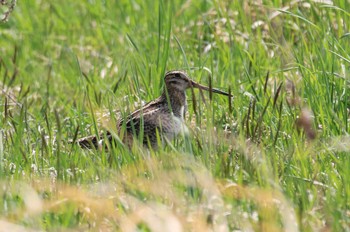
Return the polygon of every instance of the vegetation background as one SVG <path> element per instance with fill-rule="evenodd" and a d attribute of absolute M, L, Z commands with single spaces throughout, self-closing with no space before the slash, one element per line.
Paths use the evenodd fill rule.
<path fill-rule="evenodd" d="M 0 1 L 3 20 L 0 24 L 0 75 L 1 79 L 0 162 L 0 231 L 52 230 L 141 231 L 350 231 L 350 141 L 349 132 L 350 2 L 346 0 L 334 0 L 199 1 L 183 0 L 155 1 L 151 0 L 81 1 L 25 0 L 17 1 Z M 186 121 L 191 135 L 177 140 L 158 151 L 148 152 L 136 147 L 130 150 L 118 145 L 110 151 L 89 151 L 81 149 L 68 141 L 110 128 L 118 118 L 161 94 L 164 72 L 174 69 L 185 69 L 195 81 L 229 91 L 235 96 L 232 101 L 222 96 L 206 94 L 204 101 L 198 92 L 189 93 L 189 110 Z"/>

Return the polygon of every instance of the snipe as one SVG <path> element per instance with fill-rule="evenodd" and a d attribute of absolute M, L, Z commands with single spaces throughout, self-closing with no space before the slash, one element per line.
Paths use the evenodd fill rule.
<path fill-rule="evenodd" d="M 158 142 L 158 137 L 165 138 L 170 140 L 187 129 L 184 123 L 184 116 L 187 110 L 186 91 L 189 88 L 196 88 L 228 96 L 230 96 L 228 93 L 201 85 L 191 80 L 185 72 L 181 71 L 171 71 L 166 73 L 165 78 L 165 87 L 163 92 L 160 97 L 148 103 L 139 109 L 130 114 L 123 120 L 119 120 L 117 131 L 123 138 L 123 142 L 130 146 L 133 142 L 133 138 L 139 138 L 141 132 L 143 139 L 142 143 L 148 147 L 157 148 Z M 105 135 L 93 136 L 82 138 L 77 141 L 80 146 L 84 148 L 100 147 L 105 137 L 110 143 L 113 139 L 112 134 L 108 131 Z"/>

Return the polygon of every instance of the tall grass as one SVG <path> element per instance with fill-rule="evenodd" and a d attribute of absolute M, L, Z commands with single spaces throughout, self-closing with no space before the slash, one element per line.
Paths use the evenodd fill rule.
<path fill-rule="evenodd" d="M 31 230 L 174 231 L 316 231 L 350 231 L 350 188 L 349 125 L 348 86 L 350 58 L 349 30 L 350 8 L 347 1 L 124 1 L 19 1 L 5 22 L 0 23 L 0 58 L 1 96 L 0 171 L 1 175 L 0 226 L 3 230 Z M 234 99 L 204 93 L 205 101 L 199 92 L 188 92 L 189 111 L 185 119 L 191 135 L 179 138 L 158 151 L 146 151 L 138 146 L 130 150 L 119 143 L 110 150 L 83 150 L 68 141 L 113 128 L 117 120 L 161 94 L 164 72 L 173 69 L 184 69 L 195 81 L 231 92 Z"/>

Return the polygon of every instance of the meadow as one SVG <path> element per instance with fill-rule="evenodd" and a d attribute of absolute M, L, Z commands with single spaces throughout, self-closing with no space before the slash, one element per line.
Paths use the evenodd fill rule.
<path fill-rule="evenodd" d="M 183 0 L 155 1 L 151 0 L 81 1 L 26 0 L 22 1 L 0 1 L 0 16 L 7 18 L 0 22 L 0 177 L 0 231 L 211 231 L 350 231 L 350 140 L 349 131 L 350 95 L 349 91 L 350 65 L 350 2 L 346 0 L 313 0 L 199 1 Z M 109 150 L 84 150 L 69 141 L 113 128 L 118 119 L 160 95 L 162 91 L 164 74 L 170 70 L 184 70 L 196 81 L 231 93 L 235 98 L 205 93 L 203 98 L 198 90 L 188 92 L 188 110 L 186 121 L 190 134 L 180 137 L 158 150 L 152 152 L 137 146 L 130 149 L 120 144 Z"/>

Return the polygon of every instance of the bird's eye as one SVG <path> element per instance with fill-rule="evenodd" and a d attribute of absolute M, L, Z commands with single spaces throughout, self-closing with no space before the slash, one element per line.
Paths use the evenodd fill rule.
<path fill-rule="evenodd" d="M 175 77 L 180 78 L 181 76 L 178 72 L 177 74 L 176 72 Z"/>
<path fill-rule="evenodd" d="M 171 79 L 167 82 L 172 83 L 177 83 L 181 82 L 181 80 L 174 78 Z"/>

